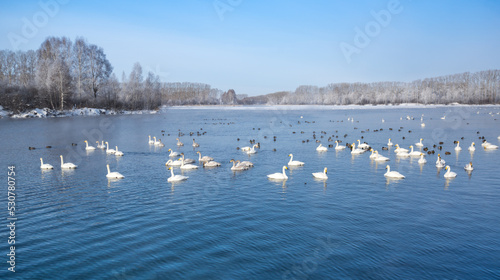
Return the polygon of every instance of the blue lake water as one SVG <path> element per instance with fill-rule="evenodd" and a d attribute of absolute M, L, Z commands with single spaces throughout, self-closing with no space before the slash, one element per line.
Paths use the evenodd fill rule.
<path fill-rule="evenodd" d="M 1 119 L 1 179 L 5 187 L 0 202 L 7 219 L 7 167 L 13 165 L 16 172 L 16 274 L 7 271 L 8 228 L 2 227 L 0 243 L 2 268 L 0 277 L 14 279 L 455 279 L 500 279 L 500 150 L 486 151 L 481 148 L 481 136 L 496 145 L 500 145 L 500 106 L 382 107 L 297 107 L 173 108 L 159 114 L 11 120 Z M 196 150 L 213 158 L 223 166 L 182 172 L 174 167 L 174 173 L 189 176 L 187 181 L 172 184 L 167 182 L 170 173 L 165 165 L 169 148 L 184 153 L 187 158 L 197 159 Z M 364 140 L 390 160 L 386 163 L 377 163 L 369 159 L 369 153 L 352 156 L 349 150 L 337 152 L 332 148 L 322 154 L 315 151 L 317 144 L 313 135 L 324 145 L 334 144 L 326 139 L 342 140 L 342 145 Z M 428 163 L 420 167 L 415 158 L 396 159 L 394 149 L 382 150 L 389 138 L 405 149 L 423 138 L 424 146 L 437 153 L 426 156 Z M 269 181 L 265 175 L 281 171 L 291 154 L 306 165 L 287 170 L 288 180 L 281 182 Z M 105 140 L 126 154 L 122 157 L 108 155 L 102 150 L 85 152 L 85 138 L 95 147 L 95 140 Z M 458 177 L 448 181 L 435 166 L 438 150 L 431 146 L 443 141 L 440 153 Z M 231 172 L 231 159 L 252 161 L 256 166 L 246 171 Z M 246 146 L 254 139 L 262 145 L 256 154 L 249 156 L 236 148 Z M 384 176 L 387 164 L 407 177 L 402 180 L 387 180 Z M 106 164 L 126 177 L 121 180 L 106 179 Z M 76 170 L 61 170 L 59 155 L 79 166 Z M 148 135 L 159 137 L 166 146 L 158 149 L 148 144 Z M 328 181 L 313 180 L 311 172 L 320 172 L 328 167 Z M 40 170 L 40 157 L 54 166 L 54 170 Z M 472 160 L 475 169 L 470 176 L 462 168 Z M 180 131 L 185 146 L 178 148 L 175 143 Z M 474 140 L 477 150 L 472 154 L 466 149 Z M 459 140 L 463 150 L 455 153 L 455 140 Z M 191 146 L 193 137 L 201 146 L 195 149 Z M 425 127 L 420 126 L 422 113 Z"/>

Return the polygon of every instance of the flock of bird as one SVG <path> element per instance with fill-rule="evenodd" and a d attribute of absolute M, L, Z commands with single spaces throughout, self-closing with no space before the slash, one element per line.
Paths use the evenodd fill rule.
<path fill-rule="evenodd" d="M 168 149 L 170 159 L 165 164 L 170 171 L 171 175 L 168 179 L 168 182 L 174 182 L 186 180 L 190 177 L 174 173 L 173 167 L 178 167 L 182 170 L 198 169 L 199 166 L 195 164 L 197 160 L 186 158 L 184 154 Z M 390 160 L 389 158 L 381 155 L 378 151 L 373 149 L 367 142 L 363 143 L 359 140 L 355 143 L 343 145 L 339 145 L 340 141 L 336 140 L 335 147 L 328 145 L 338 151 L 342 151 L 349 148 L 352 155 L 360 155 L 370 150 L 371 154 L 369 158 L 377 162 L 385 162 Z M 387 147 L 382 147 L 383 151 L 395 146 L 394 152 L 396 157 L 401 158 L 412 157 L 419 158 L 418 164 L 422 165 L 428 163 L 423 152 L 414 150 L 414 146 L 412 144 L 408 149 L 402 148 L 397 144 L 392 143 L 390 137 L 387 143 Z M 266 175 L 271 180 L 279 180 L 281 181 L 289 179 L 286 173 L 287 167 L 302 166 L 306 163 L 294 159 L 293 154 L 289 154 L 290 159 L 287 165 L 282 166 L 282 171 Z M 118 156 L 124 156 L 123 152 L 118 150 L 118 146 L 110 150 L 108 142 L 100 141 L 96 141 L 97 147 L 92 146 L 85 140 L 86 145 L 85 150 L 89 151 L 99 149 L 105 150 L 106 154 Z M 438 169 L 445 168 L 446 172 L 444 178 L 453 178 L 458 175 L 450 170 L 450 166 L 445 161 L 439 153 L 435 164 Z M 210 156 L 202 156 L 201 152 L 197 150 L 198 158 L 198 162 L 204 167 L 218 167 L 222 164 L 216 161 Z M 241 161 L 233 159 L 229 162 L 233 164 L 230 169 L 233 171 L 243 171 L 255 166 L 251 161 Z M 396 171 L 391 171 L 390 165 L 386 165 L 386 170 L 384 177 L 394 179 L 405 179 L 404 175 Z M 260 148 L 260 144 L 250 141 L 252 146 L 243 147 L 238 149 L 249 155 L 257 153 L 257 149 Z M 148 144 L 159 147 L 163 147 L 166 145 L 160 141 L 162 140 L 148 135 Z M 108 164 L 106 177 L 112 179 L 121 179 L 125 177 L 118 172 L 111 172 Z M 326 166 L 322 172 L 316 172 L 312 173 L 313 178 L 324 180 L 328 179 Z M 78 166 L 69 162 L 64 162 L 62 154 L 60 155 L 61 161 L 61 169 L 74 169 Z M 486 150 L 491 150 L 498 149 L 498 146 L 483 140 L 482 147 Z M 323 146 L 320 142 L 316 149 L 317 152 L 324 152 L 328 151 L 328 147 Z M 53 169 L 54 167 L 48 163 L 44 163 L 41 157 L 41 169 Z M 472 172 L 474 168 L 471 161 L 463 168 L 468 172 Z M 422 137 L 420 141 L 413 144 L 420 149 L 424 146 Z M 460 141 L 455 141 L 455 151 L 461 151 Z M 467 149 L 472 153 L 476 150 L 474 141 Z M 192 138 L 192 147 L 197 148 L 201 146 Z M 178 147 L 184 146 L 180 139 L 176 138 Z M 427 151 L 426 147 L 423 151 Z M 431 154 L 430 150 L 427 154 Z"/>

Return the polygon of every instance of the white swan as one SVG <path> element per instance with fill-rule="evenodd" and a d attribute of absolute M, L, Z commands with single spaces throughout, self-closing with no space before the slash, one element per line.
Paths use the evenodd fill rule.
<path fill-rule="evenodd" d="M 383 156 L 377 153 L 379 152 L 377 151 L 374 152 L 377 154 L 377 158 L 376 156 L 375 161 L 388 161 L 391 160 L 387 157 Z"/>
<path fill-rule="evenodd" d="M 169 182 L 173 182 L 186 180 L 190 177 L 186 176 L 180 175 L 174 175 L 172 167 L 169 167 L 169 169 L 171 172 L 171 177 L 170 177 L 166 180 Z"/>
<path fill-rule="evenodd" d="M 107 178 L 111 178 L 120 179 L 124 178 L 124 176 L 118 172 L 110 172 L 110 168 L 108 163 L 107 166 L 107 170 L 108 172 L 106 176 Z"/>
<path fill-rule="evenodd" d="M 86 148 L 84 149 L 89 150 L 95 150 L 96 148 L 92 146 L 89 146 L 88 141 L 87 140 L 83 141 L 86 143 Z"/>
<path fill-rule="evenodd" d="M 230 162 L 234 163 L 233 164 L 233 166 L 231 168 L 232 171 L 241 171 L 246 170 L 250 167 L 243 165 L 239 164 L 239 161 L 236 161 L 233 159 L 232 158 Z"/>
<path fill-rule="evenodd" d="M 441 158 L 440 154 L 438 154 L 438 157 L 436 163 L 436 167 L 440 168 L 444 167 L 446 162 L 445 161 L 445 160 Z"/>
<path fill-rule="evenodd" d="M 180 153 L 173 151 L 170 149 L 168 149 L 168 152 L 170 152 L 169 157 L 176 157 L 180 156 Z"/>
<path fill-rule="evenodd" d="M 469 151 L 475 151 L 476 147 L 475 149 L 475 144 L 473 141 L 470 146 L 468 148 Z"/>
<path fill-rule="evenodd" d="M 213 158 L 208 156 L 203 156 L 203 158 L 200 151 L 198 151 L 197 154 L 199 154 L 199 161 L 202 162 L 206 162 L 214 160 Z"/>
<path fill-rule="evenodd" d="M 482 145 L 485 150 L 499 149 L 498 148 L 498 146 L 490 143 L 486 141 L 484 141 Z"/>
<path fill-rule="evenodd" d="M 254 149 L 259 146 L 256 144 L 254 145 L 253 145 L 251 149 L 246 152 L 248 154 L 254 154 L 258 152 Z"/>
<path fill-rule="evenodd" d="M 267 176 L 269 179 L 280 180 L 284 180 L 288 179 L 288 177 L 285 172 L 286 169 L 289 169 L 285 166 L 283 166 L 282 171 L 282 173 L 275 173 L 267 175 Z"/>
<path fill-rule="evenodd" d="M 241 161 L 243 162 L 237 161 L 237 165 L 240 165 L 248 167 L 253 167 L 254 165 L 252 162 L 248 161 Z"/>
<path fill-rule="evenodd" d="M 376 150 L 375 152 L 373 149 L 368 150 L 372 152 L 369 157 L 371 159 L 375 159 L 379 156 Z"/>
<path fill-rule="evenodd" d="M 422 152 L 416 151 L 413 150 L 413 146 L 410 146 L 411 150 L 411 152 L 409 154 L 410 156 L 415 157 L 420 157 L 421 153 Z"/>
<path fill-rule="evenodd" d="M 203 167 L 217 167 L 222 165 L 218 162 L 214 161 L 208 161 L 210 162 L 205 162 L 203 163 Z"/>
<path fill-rule="evenodd" d="M 195 147 L 199 147 L 200 145 L 194 141 L 196 140 L 194 139 L 193 138 L 193 142 L 192 146 Z"/>
<path fill-rule="evenodd" d="M 457 141 L 457 144 L 455 148 L 455 151 L 461 151 L 462 149 L 459 145 L 459 141 Z"/>
<path fill-rule="evenodd" d="M 107 147 L 104 145 L 104 141 L 102 141 L 102 144 L 99 144 L 99 141 L 96 141 L 97 145 L 97 148 L 101 149 L 105 149 Z"/>
<path fill-rule="evenodd" d="M 294 161 L 293 158 L 293 154 L 289 154 L 289 157 L 291 157 L 289 163 L 288 161 L 288 166 L 301 166 L 305 164 L 304 162 L 298 161 Z"/>
<path fill-rule="evenodd" d="M 337 141 L 335 141 L 336 145 L 335 150 L 343 150 L 347 148 L 344 146 L 339 146 L 339 142 Z"/>
<path fill-rule="evenodd" d="M 358 148 L 363 149 L 365 150 L 370 148 L 370 147 L 369 145 L 365 143 L 361 143 L 359 139 L 357 140 L 358 142 Z"/>
<path fill-rule="evenodd" d="M 173 161 L 172 160 L 168 160 L 165 165 L 168 166 L 181 166 L 182 162 L 177 160 Z"/>
<path fill-rule="evenodd" d="M 182 162 L 181 163 L 180 169 L 185 170 L 198 169 L 198 166 L 197 165 L 189 164 L 184 164 L 184 161 L 181 159 L 178 160 Z"/>
<path fill-rule="evenodd" d="M 424 140 L 421 138 L 420 137 L 420 142 L 416 143 L 415 146 L 420 147 L 424 146 L 423 145 L 422 141 Z"/>
<path fill-rule="evenodd" d="M 154 140 L 152 140 L 150 135 L 148 135 L 148 139 L 149 139 L 148 143 L 150 144 L 154 144 Z"/>
<path fill-rule="evenodd" d="M 424 155 L 422 152 L 420 155 L 420 159 L 418 161 L 419 164 L 423 164 L 427 163 L 427 161 L 424 157 Z"/>
<path fill-rule="evenodd" d="M 61 161 L 61 168 L 64 169 L 73 169 L 77 168 L 77 165 L 76 165 L 72 163 L 64 163 L 63 161 L 63 157 L 64 156 L 60 155 Z"/>
<path fill-rule="evenodd" d="M 467 171 L 473 171 L 474 169 L 471 161 L 470 163 L 465 166 L 464 169 Z"/>
<path fill-rule="evenodd" d="M 242 150 L 240 151 L 246 152 L 250 150 L 252 148 L 248 146 L 246 146 L 239 149 Z"/>
<path fill-rule="evenodd" d="M 181 153 L 182 161 L 186 164 L 194 163 L 197 162 L 193 159 L 185 159 L 184 154 L 185 153 Z"/>
<path fill-rule="evenodd" d="M 397 153 L 403 152 L 404 153 L 408 153 L 409 151 L 408 149 L 402 148 L 397 144 L 395 145 L 396 147 L 397 148 L 393 151 Z"/>
<path fill-rule="evenodd" d="M 114 154 L 116 151 L 113 149 L 109 149 L 109 143 L 107 142 L 105 142 L 106 146 L 106 153 L 109 154 Z"/>
<path fill-rule="evenodd" d="M 446 166 L 445 169 L 446 170 L 448 171 L 444 174 L 444 178 L 454 178 L 458 175 L 454 172 L 451 172 L 450 166 Z"/>
<path fill-rule="evenodd" d="M 180 140 L 179 138 L 176 138 L 177 142 L 177 146 L 184 146 L 184 145 Z"/>
<path fill-rule="evenodd" d="M 44 159 L 40 158 L 41 164 L 40 168 L 43 169 L 53 169 L 53 166 L 47 163 L 45 163 L 44 165 L 43 160 Z"/>
<path fill-rule="evenodd" d="M 328 150 L 327 147 L 322 146 L 321 142 L 318 147 L 317 146 L 316 151 L 320 152 L 324 152 Z"/>
<path fill-rule="evenodd" d="M 387 171 L 384 175 L 385 177 L 390 178 L 404 179 L 406 177 L 400 173 L 396 171 L 390 171 L 390 167 L 388 164 L 386 167 Z"/>
<path fill-rule="evenodd" d="M 125 154 L 121 151 L 119 151 L 117 146 L 115 146 L 115 155 L 118 156 L 122 156 Z"/>
<path fill-rule="evenodd" d="M 352 150 L 351 149 L 351 154 L 361 154 L 365 152 L 365 150 L 358 148 L 357 149 L 354 142 L 351 146 Z"/>
<path fill-rule="evenodd" d="M 421 125 L 421 127 L 425 127 L 425 123 L 422 122 Z"/>
<path fill-rule="evenodd" d="M 323 172 L 320 172 L 312 173 L 313 177 L 319 179 L 328 179 L 327 172 L 327 168 L 325 167 Z"/>
<path fill-rule="evenodd" d="M 164 147 L 165 146 L 161 141 L 161 139 L 158 139 L 156 142 L 156 138 L 155 136 L 155 141 L 154 145 L 160 147 Z"/>
<path fill-rule="evenodd" d="M 391 142 L 391 138 L 389 138 L 388 141 L 387 145 L 389 146 L 393 146 L 393 143 Z"/>

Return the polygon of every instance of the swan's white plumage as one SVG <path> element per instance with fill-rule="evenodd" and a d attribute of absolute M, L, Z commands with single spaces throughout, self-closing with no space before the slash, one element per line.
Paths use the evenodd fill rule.
<path fill-rule="evenodd" d="M 325 167 L 323 172 L 320 172 L 312 173 L 313 177 L 319 179 L 328 179 L 327 172 L 327 168 Z"/>
<path fill-rule="evenodd" d="M 107 166 L 107 172 L 108 172 L 106 176 L 108 178 L 120 179 L 124 178 L 124 176 L 118 172 L 110 172 L 109 163 Z"/>
<path fill-rule="evenodd" d="M 267 175 L 267 176 L 269 179 L 280 180 L 284 180 L 288 179 L 288 177 L 285 172 L 286 169 L 289 169 L 285 166 L 283 166 L 282 171 L 281 173 L 275 173 Z"/>
<path fill-rule="evenodd" d="M 47 163 L 45 163 L 44 165 L 43 160 L 44 159 L 40 158 L 41 164 L 40 168 L 43 169 L 53 169 L 53 166 Z"/>
<path fill-rule="evenodd" d="M 386 166 L 387 171 L 384 175 L 385 177 L 390 178 L 402 179 L 406 177 L 400 173 L 396 171 L 391 171 L 389 165 Z"/>
<path fill-rule="evenodd" d="M 87 140 L 83 141 L 86 143 L 86 148 L 84 149 L 89 150 L 95 150 L 96 148 L 92 146 L 89 145 Z"/>
<path fill-rule="evenodd" d="M 63 158 L 63 157 L 64 156 L 60 155 L 61 161 L 61 168 L 64 169 L 73 169 L 77 168 L 77 165 L 76 165 L 72 163 L 64 163 Z"/>

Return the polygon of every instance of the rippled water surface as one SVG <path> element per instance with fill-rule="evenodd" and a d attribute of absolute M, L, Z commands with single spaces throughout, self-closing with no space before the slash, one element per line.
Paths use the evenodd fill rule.
<path fill-rule="evenodd" d="M 373 108 L 347 107 L 326 107 L 174 108 L 161 114 L 12 120 L 1 119 L 1 179 L 6 187 L 8 165 L 16 166 L 16 279 L 331 279 L 354 278 L 431 279 L 500 279 L 500 150 L 486 151 L 480 145 L 483 136 L 491 143 L 500 145 L 500 107 L 474 107 L 394 108 L 377 106 Z M 427 156 L 428 163 L 420 167 L 415 158 L 396 159 L 394 149 L 382 150 L 389 138 L 405 149 L 423 138 L 424 147 L 438 151 L 433 145 L 443 141 L 441 154 L 458 177 L 447 181 L 434 164 L 437 154 Z M 165 165 L 169 148 L 184 153 L 187 158 L 197 159 L 196 151 L 214 158 L 223 166 L 181 172 L 190 179 L 174 184 L 166 182 L 170 174 Z M 349 150 L 337 152 L 331 147 L 325 154 L 316 152 L 317 140 L 327 147 L 329 137 L 347 142 L 365 141 L 391 160 L 386 163 L 377 163 L 369 159 L 369 153 L 352 157 Z M 83 149 L 86 138 L 95 146 L 95 140 L 105 140 L 126 154 L 122 157 L 107 154 L 102 150 L 87 152 Z M 288 180 L 284 182 L 269 181 L 265 175 L 277 172 L 288 162 L 290 153 L 305 166 L 287 170 Z M 8 232 L 4 227 L 0 244 L 3 266 L 0 277 L 13 277 L 7 270 Z M 231 159 L 253 161 L 255 167 L 243 172 L 230 172 Z M 386 164 L 405 175 L 405 180 L 389 181 L 384 178 Z M 236 148 L 250 145 L 252 138 L 262 145 L 256 154 L 249 156 Z M 76 170 L 61 171 L 59 155 L 79 166 Z M 126 177 L 121 180 L 106 179 L 106 164 Z M 148 135 L 159 137 L 166 146 L 158 149 L 148 144 Z M 328 181 L 314 180 L 311 173 L 321 171 L 328 167 Z M 46 171 L 40 171 L 40 157 L 56 168 Z M 462 168 L 472 160 L 475 169 L 470 176 Z M 180 131 L 185 146 L 178 148 L 175 139 Z M 463 150 L 457 153 L 454 149 L 454 140 L 459 140 Z M 473 140 L 477 150 L 472 154 L 466 149 Z M 193 137 L 201 146 L 195 150 L 191 146 Z M 6 189 L 0 204 L 7 205 Z M 421 115 L 426 126 L 421 128 Z"/>

